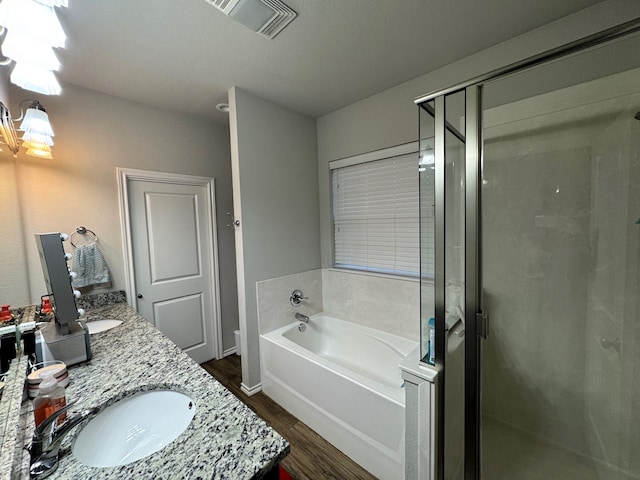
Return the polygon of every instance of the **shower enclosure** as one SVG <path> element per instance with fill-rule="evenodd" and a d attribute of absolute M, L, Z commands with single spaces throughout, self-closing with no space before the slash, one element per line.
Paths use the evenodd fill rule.
<path fill-rule="evenodd" d="M 420 186 L 423 305 L 435 305 L 436 330 L 435 363 L 441 374 L 437 411 L 439 415 L 437 477 L 445 479 L 524 480 L 536 479 L 619 480 L 640 479 L 640 332 L 640 57 L 639 24 L 636 20 L 587 44 L 579 44 L 418 100 L 420 115 Z M 425 351 L 427 328 L 423 317 L 423 361 L 429 361 Z"/>

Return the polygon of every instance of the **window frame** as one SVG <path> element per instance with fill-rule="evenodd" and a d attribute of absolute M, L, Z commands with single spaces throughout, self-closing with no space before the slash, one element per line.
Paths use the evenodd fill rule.
<path fill-rule="evenodd" d="M 331 269 L 336 270 L 344 271 L 356 274 L 372 275 L 393 278 L 418 281 L 420 278 L 420 253 L 418 256 L 418 271 L 415 275 L 390 272 L 386 272 L 364 268 L 351 268 L 341 265 L 336 265 L 335 244 L 336 240 L 335 235 L 334 200 L 333 177 L 333 170 L 346 167 L 383 160 L 405 155 L 415 155 L 416 169 L 416 175 L 415 180 L 417 185 L 419 182 L 419 141 L 414 141 L 360 154 L 329 161 L 329 177 L 331 241 Z M 420 238 L 418 245 L 420 252 Z"/>

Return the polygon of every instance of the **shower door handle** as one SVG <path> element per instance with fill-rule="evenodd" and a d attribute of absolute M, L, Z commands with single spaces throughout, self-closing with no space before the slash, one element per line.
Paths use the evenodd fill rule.
<path fill-rule="evenodd" d="M 620 352 L 620 347 L 621 343 L 619 338 L 612 340 L 602 337 L 600 341 L 600 344 L 603 349 L 611 349 L 616 350 L 619 354 Z"/>
<path fill-rule="evenodd" d="M 489 315 L 483 312 L 479 312 L 475 314 L 476 322 L 476 329 L 478 336 L 479 336 L 486 340 L 488 336 L 489 326 Z"/>

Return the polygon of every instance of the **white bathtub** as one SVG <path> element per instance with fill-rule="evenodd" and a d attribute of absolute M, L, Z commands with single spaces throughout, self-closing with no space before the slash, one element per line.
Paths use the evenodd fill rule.
<path fill-rule="evenodd" d="M 404 413 L 405 403 L 403 383 L 398 363 L 419 347 L 418 343 L 363 326 L 333 318 L 323 313 L 312 316 L 304 331 L 300 333 L 297 321 L 260 337 L 262 390 L 269 396 L 365 468 L 381 479 L 404 479 Z"/>

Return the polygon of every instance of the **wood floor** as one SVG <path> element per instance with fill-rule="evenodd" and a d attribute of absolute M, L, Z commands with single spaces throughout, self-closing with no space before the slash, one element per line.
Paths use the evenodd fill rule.
<path fill-rule="evenodd" d="M 294 480 L 316 480 L 325 479 L 348 480 L 372 480 L 376 478 L 317 434 L 305 424 L 289 413 L 262 392 L 248 397 L 240 388 L 241 380 L 240 356 L 231 355 L 219 360 L 213 360 L 201 365 L 205 369 L 269 424 L 290 443 L 290 454 L 283 460 L 281 464 Z"/>

